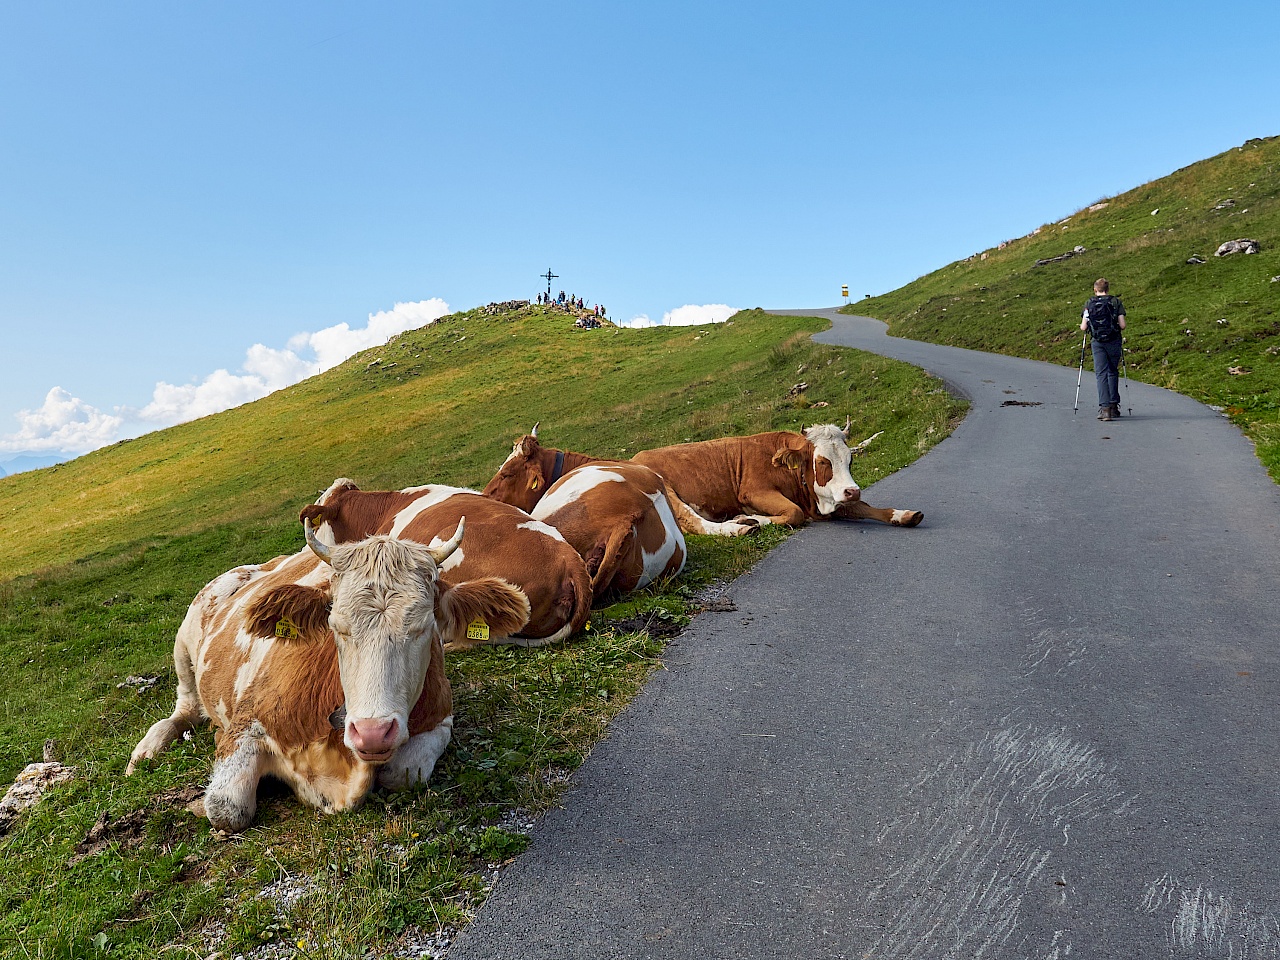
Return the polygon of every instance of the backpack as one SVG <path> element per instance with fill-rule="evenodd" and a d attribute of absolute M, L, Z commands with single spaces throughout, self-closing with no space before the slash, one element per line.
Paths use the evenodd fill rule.
<path fill-rule="evenodd" d="M 1115 298 L 1110 296 L 1094 296 L 1087 302 L 1086 307 L 1090 332 L 1093 339 L 1099 342 L 1108 342 L 1121 337 L 1121 331 L 1117 321 L 1117 312 Z"/>

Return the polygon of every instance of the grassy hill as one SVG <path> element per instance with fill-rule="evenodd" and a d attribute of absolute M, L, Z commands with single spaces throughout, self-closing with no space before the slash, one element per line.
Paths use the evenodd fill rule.
<path fill-rule="evenodd" d="M 1126 305 L 1129 377 L 1173 389 L 1223 409 L 1249 435 L 1273 477 L 1280 481 L 1280 313 L 1280 272 L 1280 137 L 1254 140 L 1115 197 L 1100 199 L 1070 216 L 926 275 L 892 293 L 850 305 L 848 311 L 884 319 L 895 335 L 1077 366 L 1080 354 L 1079 314 L 1096 278 L 1105 276 Z M 1259 241 L 1260 253 L 1214 256 L 1222 242 L 1245 238 Z M 1085 253 L 1036 267 L 1035 262 L 1060 256 L 1079 246 Z M 1093 403 L 1092 383 L 1087 383 L 1081 398 Z"/>
<path fill-rule="evenodd" d="M 184 806 L 208 779 L 213 739 L 206 727 L 128 781 L 122 775 L 128 753 L 153 721 L 168 714 L 173 702 L 172 637 L 195 590 L 225 569 L 301 548 L 297 511 L 342 474 L 371 489 L 431 482 L 481 486 L 501 464 L 515 438 L 540 419 L 546 444 L 616 456 L 671 442 L 853 419 L 855 438 L 886 431 L 853 469 L 866 485 L 913 460 L 948 433 L 961 408 L 933 380 L 905 364 L 808 341 L 824 322 L 744 311 L 722 326 L 579 332 L 560 314 L 533 307 L 496 315 L 479 310 L 448 317 L 258 402 L 105 449 L 53 468 L 0 480 L 0 786 L 40 754 L 46 737 L 79 773 L 0 838 L 0 957 L 152 957 L 171 944 L 185 957 L 273 944 L 271 955 L 314 958 L 378 956 L 464 924 L 486 893 L 489 874 L 528 842 L 516 824 L 553 803 L 562 785 L 657 662 L 664 636 L 697 609 L 700 591 L 747 568 L 786 533 L 772 528 L 745 539 L 691 537 L 687 574 L 594 614 L 591 632 L 550 650 L 477 650 L 449 658 L 455 697 L 455 738 L 427 789 L 373 799 L 358 813 L 326 817 L 266 788 L 255 825 L 244 837 L 221 843 Z M 149 690 L 124 683 L 129 675 L 160 678 Z M 811 385 L 800 398 L 787 393 L 801 378 Z"/>

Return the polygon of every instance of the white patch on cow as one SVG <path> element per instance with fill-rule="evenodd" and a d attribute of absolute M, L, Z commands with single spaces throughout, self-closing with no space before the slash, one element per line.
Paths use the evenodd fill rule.
<path fill-rule="evenodd" d="M 681 551 L 682 557 L 679 569 L 670 572 L 674 575 L 683 569 L 687 553 L 684 538 L 679 528 L 666 496 L 662 491 L 648 495 L 663 525 L 666 534 L 663 544 L 656 552 L 651 554 L 642 550 L 644 572 L 635 589 L 642 588 L 665 574 L 670 563 L 677 550 Z"/>
<path fill-rule="evenodd" d="M 403 530 L 422 512 L 456 495 L 463 494 L 482 496 L 477 491 L 443 485 L 426 485 L 406 488 L 401 493 L 425 493 L 396 514 L 389 535 L 398 538 Z"/>
<path fill-rule="evenodd" d="M 275 637 L 254 637 L 242 628 L 237 634 L 235 644 L 237 649 L 245 652 L 245 659 L 237 671 L 233 690 L 235 703 L 238 703 L 259 672 L 275 644 Z"/>
<path fill-rule="evenodd" d="M 618 470 L 592 465 L 588 465 L 576 469 L 565 475 L 535 506 L 531 513 L 535 519 L 544 520 L 553 513 L 563 507 L 573 503 L 589 491 L 606 482 L 626 482 L 626 478 Z"/>
<path fill-rule="evenodd" d="M 536 519 L 531 520 L 517 525 L 517 529 L 525 529 L 544 534 L 564 543 L 566 542 L 560 531 L 546 523 Z"/>
<path fill-rule="evenodd" d="M 851 453 L 844 433 L 838 426 L 828 424 L 809 427 L 804 432 L 805 438 L 814 445 L 814 461 L 811 467 L 815 470 L 814 492 L 817 502 L 818 512 L 823 515 L 830 515 L 842 504 L 846 502 L 846 494 L 861 490 L 850 474 Z M 830 482 L 821 486 L 816 482 L 817 460 L 820 456 L 831 463 L 833 475 Z"/>
<path fill-rule="evenodd" d="M 907 510 L 893 509 L 891 521 L 892 524 L 900 524 L 904 523 L 911 512 Z"/>

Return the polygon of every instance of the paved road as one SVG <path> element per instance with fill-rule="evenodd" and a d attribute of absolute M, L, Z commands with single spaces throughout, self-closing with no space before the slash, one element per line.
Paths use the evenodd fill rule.
<path fill-rule="evenodd" d="M 865 491 L 872 504 L 924 509 L 924 525 L 908 530 L 867 524 L 817 524 L 792 538 L 730 589 L 737 611 L 703 614 L 669 649 L 666 665 L 581 768 L 562 808 L 548 815 L 449 958 L 1116 958 L 1280 957 L 1280 724 L 1276 693 L 1280 664 L 1280 497 L 1237 429 L 1197 402 L 1143 384 L 1131 384 L 1132 418 L 1100 424 L 1091 401 L 1072 414 L 1076 370 L 889 338 L 877 322 L 831 314 L 835 327 L 818 339 L 901 358 L 936 372 L 973 403 L 965 422 L 925 458 Z"/>

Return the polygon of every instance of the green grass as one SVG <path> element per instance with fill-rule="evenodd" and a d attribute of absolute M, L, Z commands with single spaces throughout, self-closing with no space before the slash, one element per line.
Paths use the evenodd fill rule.
<path fill-rule="evenodd" d="M 565 780 L 660 661 L 664 635 L 697 612 L 699 590 L 745 571 L 788 533 L 773 527 L 739 539 L 691 537 L 687 573 L 594 613 L 590 632 L 542 651 L 486 649 L 451 656 L 447 667 L 455 692 L 455 738 L 428 786 L 402 795 L 375 794 L 359 812 L 325 817 L 276 788 L 263 788 L 257 821 L 245 835 L 222 843 L 185 806 L 210 773 L 213 734 L 204 727 L 130 779 L 122 776 L 128 753 L 153 721 L 169 713 L 173 700 L 172 638 L 191 598 L 205 582 L 230 567 L 301 548 L 296 512 L 341 474 L 372 490 L 426 482 L 483 485 L 535 419 L 547 444 L 615 456 L 671 442 L 853 419 L 855 439 L 886 430 L 853 471 L 867 485 L 913 460 L 948 433 L 962 408 L 936 382 L 904 364 L 808 341 L 825 322 L 747 312 L 715 327 L 579 333 L 558 315 L 533 308 L 496 318 L 464 313 L 400 337 L 325 374 L 246 406 L 106 449 L 58 467 L 0 480 L 0 784 L 7 784 L 51 737 L 78 778 L 54 790 L 0 839 L 0 957 L 140 957 L 224 954 L 269 942 L 285 945 L 280 955 L 319 958 L 384 955 L 405 938 L 464 925 L 484 897 L 490 868 L 519 853 L 527 839 L 504 820 L 514 809 L 537 814 L 555 803 Z M 294 884 L 299 898 L 283 905 L 260 894 L 278 880 Z M 162 676 L 150 692 L 116 686 L 129 674 Z M 787 398 L 788 387 L 803 378 L 811 387 L 801 398 Z"/>
<path fill-rule="evenodd" d="M 1280 137 L 1253 141 L 1112 198 L 1099 210 L 1080 209 L 1065 222 L 1044 224 L 1037 232 L 940 269 L 886 295 L 854 304 L 845 309 L 886 320 L 895 335 L 1077 366 L 1080 355 L 1079 314 L 1096 278 L 1106 276 L 1126 308 L 1129 377 L 1175 390 L 1224 409 L 1254 442 L 1259 456 L 1276 480 L 1280 480 L 1280 285 L 1271 279 L 1280 275 Z M 1243 237 L 1260 241 L 1261 253 L 1218 258 L 1213 255 L 1222 242 Z M 1035 267 L 1035 261 L 1063 254 L 1079 244 L 1088 252 L 1059 263 Z M 1194 255 L 1207 262 L 1187 264 Z"/>

